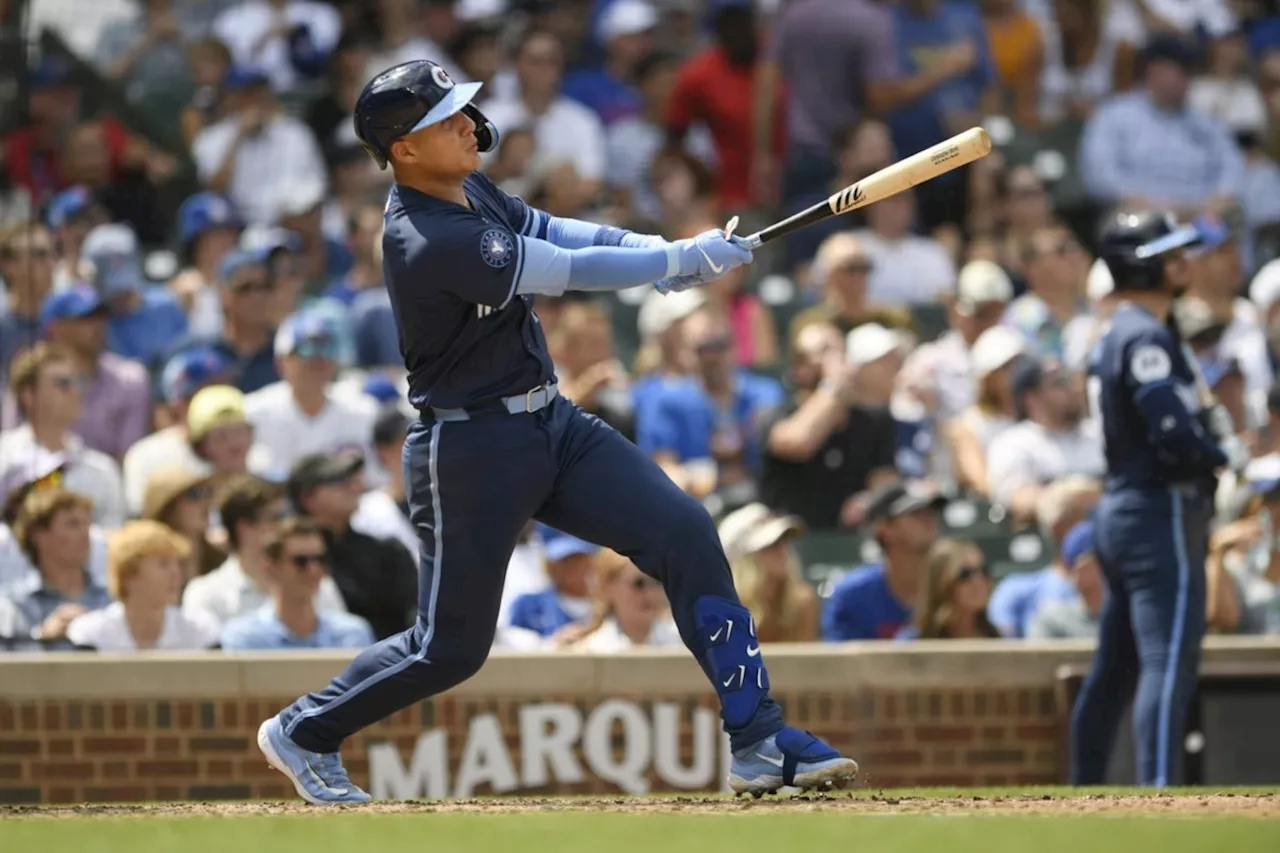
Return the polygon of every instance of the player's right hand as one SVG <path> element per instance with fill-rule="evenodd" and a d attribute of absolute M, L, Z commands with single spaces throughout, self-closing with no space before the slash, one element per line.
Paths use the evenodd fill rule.
<path fill-rule="evenodd" d="M 714 229 L 677 242 L 679 249 L 679 276 L 695 276 L 703 282 L 712 280 L 737 267 L 752 262 L 753 254 L 745 238 L 734 236 L 726 237 L 722 230 Z"/>

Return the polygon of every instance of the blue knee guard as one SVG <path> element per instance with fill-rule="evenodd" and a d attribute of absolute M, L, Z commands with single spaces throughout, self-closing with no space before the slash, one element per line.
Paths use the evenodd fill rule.
<path fill-rule="evenodd" d="M 703 656 L 709 672 L 713 674 L 714 688 L 721 698 L 723 719 L 729 728 L 742 727 L 752 720 L 761 702 L 767 695 L 769 683 L 761 655 L 753 618 L 748 610 L 736 602 L 714 596 L 701 596 L 695 603 L 694 609 Z"/>

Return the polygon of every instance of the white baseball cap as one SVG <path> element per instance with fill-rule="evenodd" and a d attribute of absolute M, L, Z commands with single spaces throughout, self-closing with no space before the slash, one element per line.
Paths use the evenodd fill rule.
<path fill-rule="evenodd" d="M 984 377 L 1008 364 L 1026 351 L 1026 342 L 1023 335 L 1010 327 L 997 325 L 984 332 L 973 345 L 970 355 L 972 369 L 976 377 L 980 378 Z"/>
<path fill-rule="evenodd" d="M 1254 277 L 1249 289 L 1249 297 L 1261 311 L 1266 312 L 1280 299 L 1280 259 L 1275 259 L 1270 261 L 1261 268 Z"/>
<path fill-rule="evenodd" d="M 725 516 L 717 528 L 727 557 L 731 560 L 757 552 L 774 544 L 787 535 L 802 533 L 805 528 L 802 520 L 795 516 L 777 514 L 759 501 L 746 505 Z"/>
<path fill-rule="evenodd" d="M 1109 268 L 1100 257 L 1092 265 L 1088 273 L 1086 284 L 1086 295 L 1089 300 L 1096 302 L 1110 294 L 1114 291 L 1114 281 Z"/>
<path fill-rule="evenodd" d="M 960 271 L 956 286 L 956 307 L 959 312 L 967 316 L 973 313 L 977 306 L 986 303 L 1006 303 L 1013 299 L 1014 291 L 1012 281 L 1002 267 L 990 260 L 978 259 L 969 262 Z"/>
<path fill-rule="evenodd" d="M 876 323 L 866 323 L 850 331 L 846 338 L 846 355 L 848 362 L 852 365 L 860 367 L 873 362 L 897 350 L 900 344 L 899 336 L 884 326 Z"/>
<path fill-rule="evenodd" d="M 646 297 L 638 312 L 637 323 L 641 337 L 646 340 L 655 338 L 663 334 L 673 325 L 689 316 L 706 304 L 706 297 L 700 289 L 695 288 L 689 290 L 674 292 L 665 295 L 655 290 L 651 291 Z"/>
<path fill-rule="evenodd" d="M 603 14 L 598 25 L 598 34 L 600 41 L 606 43 L 619 37 L 641 33 L 653 29 L 657 24 L 659 19 L 654 7 L 644 0 L 615 0 Z"/>

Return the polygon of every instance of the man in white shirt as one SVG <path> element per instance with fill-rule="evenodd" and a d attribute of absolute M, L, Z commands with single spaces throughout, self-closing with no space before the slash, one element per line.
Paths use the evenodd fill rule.
<path fill-rule="evenodd" d="M 855 232 L 864 250 L 873 264 L 868 287 L 867 304 L 878 307 L 905 307 L 910 305 L 935 303 L 953 288 L 956 276 L 954 265 L 946 249 L 936 240 L 914 234 L 911 229 L 916 215 L 915 197 L 908 191 L 892 196 L 866 208 L 868 227 Z"/>
<path fill-rule="evenodd" d="M 515 67 L 520 93 L 513 98 L 492 101 L 485 106 L 486 115 L 500 128 L 531 127 L 536 145 L 535 161 L 543 170 L 567 164 L 572 166 L 580 180 L 578 196 L 588 200 L 599 192 L 604 179 L 605 143 L 603 127 L 598 117 L 588 108 L 563 96 L 560 91 L 564 66 L 563 48 L 556 36 L 545 30 L 530 28 L 522 37 L 515 53 Z M 484 163 L 490 163 L 496 154 L 484 156 Z"/>
<path fill-rule="evenodd" d="M 358 450 L 364 458 L 370 458 L 372 429 L 377 410 L 373 399 L 335 394 L 331 387 L 338 373 L 341 350 L 340 331 L 329 316 L 305 309 L 287 318 L 278 331 L 275 340 L 275 353 L 282 380 L 245 397 L 245 412 L 254 429 L 255 441 L 262 455 L 263 472 L 283 480 L 298 459 L 313 453 L 334 453 L 349 449 Z"/>
<path fill-rule="evenodd" d="M 289 513 L 282 487 L 245 474 L 225 489 L 217 510 L 227 533 L 232 555 L 219 567 L 208 574 L 194 578 L 187 584 L 182 597 L 182 610 L 187 616 L 214 624 L 220 629 L 233 618 L 256 611 L 269 602 L 270 596 L 264 568 L 264 550 L 266 542 L 278 522 Z M 326 575 L 321 581 L 315 596 L 316 610 L 345 612 L 346 608 L 340 593 L 331 577 Z"/>
<path fill-rule="evenodd" d="M 987 463 L 989 491 L 992 500 L 1004 506 L 1019 520 L 1034 520 L 1036 504 L 1043 489 L 1054 481 L 1069 475 L 1101 477 L 1105 474 L 1105 463 L 1100 436 L 1095 423 L 1084 419 L 1085 410 L 1081 389 L 1069 374 L 1054 363 L 1044 364 L 1029 356 L 1014 365 L 1011 380 L 1014 403 L 1023 419 L 1007 429 L 990 445 Z"/>
<path fill-rule="evenodd" d="M 351 522 L 352 529 L 373 537 L 401 541 L 417 563 L 419 556 L 419 542 L 416 530 L 409 519 L 409 509 L 404 485 L 402 453 L 409 422 L 405 414 L 393 405 L 379 413 L 372 430 L 372 446 L 379 468 L 386 472 L 387 479 L 382 487 L 371 489 L 363 493 Z"/>
<path fill-rule="evenodd" d="M 120 468 L 111 457 L 87 447 L 71 428 L 80 418 L 82 400 L 80 383 L 70 354 L 42 341 L 16 358 L 10 373 L 11 386 L 20 412 L 27 422 L 17 428 L 0 433 L 0 475 L 5 469 L 21 465 L 41 451 L 61 454 L 65 462 L 64 489 L 84 495 L 93 502 L 92 518 L 95 523 L 107 529 L 119 527 L 126 519 Z"/>
<path fill-rule="evenodd" d="M 227 90 L 227 117 L 199 132 L 192 145 L 192 154 L 201 184 L 228 195 L 247 223 L 254 225 L 275 225 L 282 213 L 281 205 L 288 187 L 309 182 L 327 185 L 327 173 L 319 147 L 310 129 L 304 124 L 281 110 L 275 100 L 265 74 L 259 68 L 232 68 L 224 84 Z"/>
<path fill-rule="evenodd" d="M 213 23 L 213 34 L 230 49 L 235 65 L 258 65 L 267 73 L 274 88 L 282 92 L 294 88 L 300 78 L 318 71 L 323 60 L 336 46 L 342 31 L 342 22 L 337 10 L 331 3 L 308 0 L 245 0 L 221 13 Z"/>

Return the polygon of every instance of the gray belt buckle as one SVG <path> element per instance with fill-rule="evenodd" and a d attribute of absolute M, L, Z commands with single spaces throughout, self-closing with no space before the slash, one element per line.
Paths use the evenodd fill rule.
<path fill-rule="evenodd" d="M 524 413 L 531 413 L 535 411 L 532 400 L 535 392 L 544 390 L 544 386 L 540 386 L 529 389 L 524 396 L 524 402 L 525 404 Z"/>

